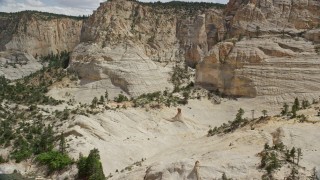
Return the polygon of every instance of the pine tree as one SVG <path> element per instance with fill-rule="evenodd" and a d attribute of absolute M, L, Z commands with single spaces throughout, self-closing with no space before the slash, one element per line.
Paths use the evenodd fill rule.
<path fill-rule="evenodd" d="M 228 179 L 225 173 L 223 173 L 222 176 L 222 180 L 228 180 Z"/>
<path fill-rule="evenodd" d="M 64 155 L 66 148 L 64 133 L 62 132 L 60 136 L 59 150 L 61 154 L 62 152 Z"/>
<path fill-rule="evenodd" d="M 290 155 L 292 159 L 293 164 L 294 162 L 296 150 L 295 147 L 293 147 L 290 152 Z"/>
<path fill-rule="evenodd" d="M 107 89 L 105 92 L 105 98 L 107 102 L 109 100 L 109 96 L 107 95 L 109 95 Z"/>
<path fill-rule="evenodd" d="M 281 115 L 283 115 L 283 116 L 288 114 L 288 111 L 289 107 L 287 103 L 286 102 L 283 106 L 283 111 L 282 109 Z"/>
<path fill-rule="evenodd" d="M 295 107 L 295 109 L 298 110 L 300 109 L 300 104 L 298 98 L 295 98 L 294 103 L 293 107 L 294 105 Z"/>
<path fill-rule="evenodd" d="M 98 98 L 97 97 L 93 97 L 95 98 L 93 99 L 91 104 L 91 108 L 95 108 L 96 107 L 98 102 Z"/>
<path fill-rule="evenodd" d="M 297 165 L 299 165 L 300 157 L 301 159 L 302 153 L 301 148 L 298 148 L 297 151 Z"/>
<path fill-rule="evenodd" d="M 104 96 L 101 96 L 99 102 L 99 104 L 104 104 L 105 101 Z"/>

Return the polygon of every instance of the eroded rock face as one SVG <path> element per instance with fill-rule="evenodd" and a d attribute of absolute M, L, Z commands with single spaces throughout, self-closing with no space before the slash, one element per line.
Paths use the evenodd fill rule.
<path fill-rule="evenodd" d="M 186 10 L 178 10 L 171 8 L 152 7 L 141 3 L 125 0 L 120 0 L 116 1 L 108 1 L 100 4 L 100 6 L 83 26 L 81 38 L 81 42 L 94 42 L 102 46 L 122 44 L 126 42 L 133 42 L 135 46 L 139 46 L 144 50 L 146 55 L 150 57 L 151 60 L 163 62 L 174 61 L 181 61 L 185 60 L 192 65 L 196 64 L 205 55 L 209 48 L 223 38 L 224 30 L 223 20 L 221 11 L 213 8 L 208 8 L 201 10 L 197 10 L 193 12 L 186 12 Z"/>
<path fill-rule="evenodd" d="M 314 44 L 319 42 L 319 33 L 317 28 L 320 23 L 320 5 L 319 1 L 295 1 L 278 0 L 274 1 L 256 0 L 230 0 L 225 10 L 225 16 L 227 31 L 227 38 L 233 38 L 231 44 L 227 42 L 219 43 L 209 50 L 208 56 L 204 57 L 197 67 L 197 73 L 196 80 L 197 84 L 213 90 L 218 90 L 228 95 L 249 97 L 266 96 L 274 101 L 281 102 L 290 97 L 316 98 L 318 94 L 319 89 L 314 87 L 319 85 L 319 73 L 318 69 L 320 56 L 317 53 L 318 46 Z"/>
<path fill-rule="evenodd" d="M 239 0 L 230 0 L 225 11 L 228 29 L 228 33 L 234 36 L 245 35 L 254 35 L 257 31 L 263 33 L 271 34 L 283 32 L 291 33 L 292 34 L 296 34 L 305 30 L 315 28 L 319 26 L 320 21 L 319 16 L 320 18 L 320 2 L 315 0 L 308 1 L 292 0 L 276 0 L 272 1 L 268 0 L 247 0 L 243 1 Z"/>
<path fill-rule="evenodd" d="M 97 81 L 109 79 L 113 85 L 119 87 L 131 96 L 138 96 L 144 93 L 162 91 L 166 88 L 171 88 L 172 85 L 168 82 L 169 77 L 168 73 L 168 69 L 162 67 L 155 64 L 149 57 L 144 54 L 143 50 L 129 45 L 125 47 L 120 45 L 119 46 L 107 47 L 102 48 L 96 44 L 81 44 L 75 49 L 71 57 L 72 61 L 69 67 L 77 72 L 81 79 L 92 81 Z"/>
<path fill-rule="evenodd" d="M 81 44 L 75 49 L 72 55 L 70 67 L 79 73 L 83 79 L 98 80 L 102 78 L 108 78 L 112 79 L 113 84 L 120 87 L 129 94 L 135 96 L 147 92 L 162 91 L 171 86 L 168 81 L 169 77 L 168 73 L 173 63 L 186 61 L 189 66 L 193 67 L 205 57 L 210 47 L 217 43 L 223 37 L 224 31 L 223 20 L 220 10 L 209 8 L 190 13 L 183 10 L 176 11 L 176 9 L 171 8 L 165 9 L 157 7 L 153 7 L 137 2 L 125 0 L 119 0 L 115 1 L 109 1 L 102 3 L 90 18 L 84 23 L 81 36 Z M 164 68 L 167 64 L 169 68 Z"/>
<path fill-rule="evenodd" d="M 304 35 L 305 38 L 316 43 L 320 43 L 320 29 L 318 28 L 319 29 L 314 29 L 307 31 Z"/>
<path fill-rule="evenodd" d="M 72 51 L 75 46 L 80 42 L 80 36 L 82 25 L 82 20 L 75 19 L 64 17 L 55 17 L 55 15 L 50 16 L 43 13 L 31 12 L 19 12 L 21 13 L 2 14 L 0 18 L 0 50 L 4 51 L 5 50 L 26 52 L 34 56 L 47 55 L 51 53 L 56 54 L 64 50 L 68 51 Z"/>
<path fill-rule="evenodd" d="M 219 89 L 219 91 L 229 95 L 250 97 L 265 96 L 271 96 L 280 99 L 288 99 L 288 95 L 292 96 L 296 96 L 306 98 L 315 98 L 319 95 L 320 85 L 320 68 L 319 56 L 315 51 L 315 46 L 312 42 L 308 42 L 302 39 L 298 39 L 266 38 L 256 38 L 239 41 L 233 44 L 228 43 L 221 43 L 212 50 L 210 56 L 197 66 L 197 71 L 196 82 L 201 85 L 213 90 Z M 229 44 L 229 50 L 223 50 Z M 223 53 L 224 51 L 228 52 L 227 54 Z"/>

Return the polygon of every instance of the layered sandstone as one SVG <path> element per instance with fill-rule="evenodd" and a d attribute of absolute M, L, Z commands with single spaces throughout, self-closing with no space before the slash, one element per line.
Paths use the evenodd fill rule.
<path fill-rule="evenodd" d="M 269 96 L 273 101 L 282 102 L 289 99 L 291 100 L 296 96 L 309 99 L 315 98 L 319 95 L 320 85 L 320 67 L 319 56 L 315 51 L 315 46 L 312 42 L 308 42 L 302 39 L 292 39 L 272 38 L 266 37 L 262 38 L 247 39 L 234 43 L 221 43 L 211 51 L 211 55 L 198 65 L 197 70 L 196 82 L 201 85 L 213 90 L 218 90 L 226 94 L 236 96 L 254 97 L 261 96 Z"/>
<path fill-rule="evenodd" d="M 224 32 L 223 19 L 221 16 L 221 11 L 214 8 L 205 8 L 191 11 L 183 10 L 178 10 L 174 8 L 161 8 L 133 1 L 123 0 L 109 1 L 102 3 L 89 19 L 84 23 L 81 36 L 81 43 L 73 52 L 70 65 L 70 68 L 78 72 L 81 78 L 95 81 L 108 78 L 112 79 L 113 85 L 118 86 L 130 95 L 135 96 L 143 93 L 164 90 L 171 87 L 169 80 L 169 72 L 173 64 L 185 61 L 189 66 L 194 67 L 207 53 L 209 48 L 222 39 Z"/>
<path fill-rule="evenodd" d="M 75 46 L 80 42 L 80 36 L 82 25 L 82 20 L 65 16 L 46 13 L 35 12 L 29 11 L 24 11 L 26 12 L 12 13 L 7 14 L 3 12 L 0 16 L 0 50 L 4 51 L 8 50 L 13 51 L 20 51 L 28 53 L 34 56 L 47 55 L 52 53 L 56 54 L 62 51 L 72 51 Z"/>
<path fill-rule="evenodd" d="M 228 27 L 229 34 L 239 36 L 240 34 L 245 35 L 253 35 L 258 31 L 265 34 L 283 33 L 296 34 L 302 33 L 306 30 L 318 27 L 320 22 L 320 2 L 315 0 L 302 1 L 298 0 L 276 0 L 272 1 L 268 0 L 244 0 L 246 1 L 238 0 L 230 0 L 225 11 L 226 18 L 226 22 Z"/>

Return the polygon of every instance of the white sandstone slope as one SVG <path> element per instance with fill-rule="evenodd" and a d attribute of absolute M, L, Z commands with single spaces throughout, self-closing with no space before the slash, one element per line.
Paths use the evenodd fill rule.
<path fill-rule="evenodd" d="M 113 110 L 106 110 L 101 114 L 86 116 L 78 115 L 68 122 L 63 122 L 60 130 L 64 130 L 69 146 L 68 150 L 70 155 L 77 159 L 80 152 L 87 155 L 91 149 L 95 148 L 99 149 L 106 177 L 111 173 L 113 177 L 110 179 L 144 179 L 192 179 L 196 180 L 197 174 L 204 180 L 209 179 L 221 178 L 223 172 L 233 179 L 259 179 L 266 172 L 258 169 L 261 159 L 257 155 L 263 148 L 265 143 L 272 145 L 274 138 L 272 134 L 277 131 L 281 131 L 279 138 L 288 148 L 295 147 L 302 147 L 303 157 L 300 164 L 307 170 L 301 171 L 302 177 L 309 176 L 313 167 L 320 168 L 320 158 L 319 154 L 320 144 L 317 140 L 320 135 L 319 126 L 320 128 L 319 118 L 315 117 L 316 109 L 300 111 L 307 115 L 309 120 L 314 120 L 319 123 L 299 123 L 295 120 L 289 120 L 282 118 L 277 118 L 255 125 L 253 131 L 250 126 L 239 129 L 232 133 L 210 137 L 206 137 L 209 127 L 219 126 L 228 121 L 233 120 L 238 109 L 243 106 L 245 110 L 245 116 L 251 117 L 250 109 L 255 104 L 245 105 L 240 98 L 240 102 L 228 101 L 218 105 L 213 105 L 209 100 L 191 100 L 188 105 L 180 107 L 182 111 L 182 122 L 176 121 L 172 122 L 172 118 L 176 115 L 176 107 L 155 110 L 149 109 L 133 108 Z M 276 175 L 277 179 L 282 179 L 290 173 L 285 165 Z M 200 161 L 198 171 L 194 170 L 195 161 Z"/>
<path fill-rule="evenodd" d="M 4 52 L 0 52 L 0 76 L 5 76 L 5 78 L 12 80 L 20 79 L 33 73 L 39 70 L 43 67 L 35 58 L 30 55 L 26 53 L 21 52 L 5 51 Z"/>
<path fill-rule="evenodd" d="M 132 44 L 121 45 L 114 47 L 107 46 L 103 48 L 96 44 L 88 44 L 84 43 L 76 47 L 71 56 L 70 69 L 76 71 L 82 81 L 87 81 L 91 82 L 103 80 L 109 81 L 109 85 L 111 84 L 116 87 L 118 87 L 123 91 L 134 97 L 144 93 L 162 91 L 167 88 L 171 89 L 172 86 L 169 82 L 169 76 L 168 72 L 172 69 L 161 67 L 149 59 L 149 57 L 144 54 L 143 50 L 136 47 Z"/>

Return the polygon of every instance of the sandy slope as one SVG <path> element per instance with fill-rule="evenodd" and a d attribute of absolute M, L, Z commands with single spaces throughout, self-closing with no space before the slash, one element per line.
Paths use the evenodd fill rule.
<path fill-rule="evenodd" d="M 176 114 L 176 108 L 166 108 L 159 110 L 150 110 L 130 108 L 115 111 L 109 110 L 97 115 L 93 115 L 89 117 L 78 116 L 72 121 L 64 125 L 69 133 L 70 154 L 77 159 L 79 151 L 86 155 L 92 148 L 99 148 L 106 176 L 112 173 L 112 179 L 143 179 L 146 174 L 148 179 L 196 179 L 196 175 L 193 169 L 196 161 L 200 161 L 199 173 L 202 179 L 220 178 L 224 171 L 228 176 L 237 179 L 260 179 L 264 172 L 257 169 L 261 160 L 257 156 L 267 141 L 272 146 L 272 134 L 280 127 L 283 135 L 281 139 L 288 148 L 293 146 L 302 148 L 304 155 L 300 164 L 310 170 L 314 167 L 320 168 L 320 158 L 318 150 L 320 145 L 316 140 L 320 137 L 319 124 L 298 123 L 293 120 L 274 120 L 265 124 L 260 124 L 252 131 L 248 126 L 233 133 L 221 136 L 206 137 L 209 126 L 213 127 L 234 119 L 236 112 L 242 103 L 235 101 L 228 101 L 218 105 L 213 105 L 209 100 L 191 100 L 189 104 L 182 107 L 183 123 L 167 121 Z M 289 173 L 284 170 L 279 173 L 278 178 L 283 177 Z M 247 115 L 252 116 L 249 105 L 244 107 L 247 111 Z M 142 163 L 141 167 L 132 164 L 146 158 Z M 316 119 L 314 112 L 310 112 L 310 119 Z M 127 167 L 131 169 L 120 172 Z"/>

